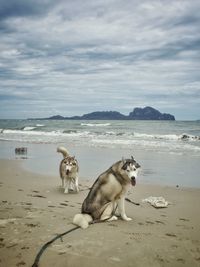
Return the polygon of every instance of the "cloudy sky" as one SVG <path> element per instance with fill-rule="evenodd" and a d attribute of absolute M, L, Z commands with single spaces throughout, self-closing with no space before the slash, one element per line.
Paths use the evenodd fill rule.
<path fill-rule="evenodd" d="M 45 117 L 58 114 L 65 116 L 78 115 L 94 111 L 115 110 L 127 115 L 135 107 L 151 106 L 163 112 L 175 115 L 176 119 L 200 119 L 200 0 L 194 0 L 84 0 L 0 0 L 0 118 L 14 118 Z"/>

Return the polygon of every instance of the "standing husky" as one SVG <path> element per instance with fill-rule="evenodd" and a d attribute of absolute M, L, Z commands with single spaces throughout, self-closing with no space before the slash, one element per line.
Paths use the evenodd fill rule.
<path fill-rule="evenodd" d="M 77 160 L 73 157 L 69 156 L 68 151 L 63 147 L 58 147 L 56 151 L 62 153 L 64 158 L 63 159 L 60 164 L 60 169 L 59 167 L 60 172 L 60 176 L 62 180 L 62 186 L 64 189 L 64 193 L 68 193 L 70 188 L 76 191 L 77 192 L 79 191 L 78 182 L 78 175 L 79 169 Z"/>
<path fill-rule="evenodd" d="M 129 222 L 132 218 L 128 218 L 125 212 L 124 199 L 125 201 L 125 195 L 130 185 L 135 186 L 137 174 L 140 166 L 131 156 L 131 159 L 122 160 L 117 162 L 111 166 L 108 170 L 101 174 L 94 183 L 82 205 L 82 209 L 81 214 L 76 214 L 73 220 L 73 223 L 83 228 L 83 229 L 87 228 L 90 222 L 95 221 L 110 220 L 108 221 L 117 220 L 117 218 L 114 214 L 117 206 L 120 215 L 122 219 Z"/>

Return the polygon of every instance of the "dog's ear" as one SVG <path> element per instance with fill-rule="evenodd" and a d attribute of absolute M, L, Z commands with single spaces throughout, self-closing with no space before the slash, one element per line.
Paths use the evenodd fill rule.
<path fill-rule="evenodd" d="M 137 162 L 136 164 L 136 168 L 141 168 L 141 167 Z"/>
<path fill-rule="evenodd" d="M 133 155 L 132 157 L 131 155 L 131 159 L 134 161 Z"/>
<path fill-rule="evenodd" d="M 126 170 L 127 164 L 126 159 L 125 161 L 124 157 L 122 157 L 122 162 L 123 164 L 122 169 L 125 170 Z"/>

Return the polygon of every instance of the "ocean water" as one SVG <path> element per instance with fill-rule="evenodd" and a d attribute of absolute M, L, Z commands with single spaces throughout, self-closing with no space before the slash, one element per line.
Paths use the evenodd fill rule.
<path fill-rule="evenodd" d="M 79 145 L 83 145 L 95 147 L 124 148 L 137 148 L 147 150 L 155 150 L 172 152 L 177 153 L 193 153 L 200 154 L 200 122 L 186 121 L 88 121 L 58 120 L 0 120 L 0 140 L 9 141 L 13 141 L 35 143 L 61 143 L 72 142 Z"/>
<path fill-rule="evenodd" d="M 58 167 L 62 156 L 56 152 L 57 145 L 63 145 L 78 159 L 80 167 L 80 176 L 94 179 L 114 162 L 124 157 L 129 157 L 133 155 L 142 167 L 139 177 L 139 182 L 150 183 L 179 186 L 200 187 L 200 122 L 190 121 L 89 121 L 57 120 L 0 120 L 0 158 L 5 158 L 12 159 L 16 157 L 14 151 L 16 147 L 24 146 L 28 147 L 28 153 L 27 158 L 24 162 L 24 167 L 36 172 L 59 176 Z"/>

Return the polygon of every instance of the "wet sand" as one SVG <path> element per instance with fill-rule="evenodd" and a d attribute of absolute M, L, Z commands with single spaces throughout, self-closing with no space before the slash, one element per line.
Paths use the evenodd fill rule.
<path fill-rule="evenodd" d="M 41 258 L 39 266 L 44 267 L 54 266 L 59 267 L 71 266 L 75 267 L 94 266 L 98 267 L 103 266 L 134 266 L 138 267 L 151 266 L 155 267 L 160 266 L 200 266 L 200 215 L 199 211 L 200 195 L 200 189 L 149 185 L 137 183 L 136 187 L 129 189 L 128 198 L 140 204 L 136 205 L 126 202 L 127 215 L 134 219 L 128 223 L 121 220 L 92 225 L 86 230 L 79 229 L 56 241 L 45 251 Z M 0 162 L 0 266 L 31 266 L 37 253 L 42 245 L 57 235 L 74 227 L 72 223 L 73 216 L 80 211 L 81 204 L 94 180 L 80 179 L 80 194 L 64 194 L 60 186 L 61 181 L 57 175 L 45 175 L 28 172 L 21 167 L 23 160 L 2 160 Z M 146 203 L 141 200 L 150 196 L 162 196 L 171 203 L 167 208 L 157 209 Z"/>
<path fill-rule="evenodd" d="M 28 152 L 26 156 L 26 160 L 22 161 L 23 168 L 31 172 L 46 175 L 57 176 L 58 174 L 59 164 L 62 158 L 61 154 L 56 152 L 58 146 L 65 146 L 71 155 L 75 155 L 79 163 L 80 171 L 80 175 L 86 179 L 94 180 L 98 175 L 108 168 L 115 162 L 123 158 L 130 158 L 131 154 L 142 167 L 139 176 L 138 181 L 142 183 L 149 184 L 167 185 L 174 186 L 178 185 L 181 187 L 196 187 L 200 188 L 200 181 L 199 177 L 200 169 L 199 158 L 198 154 L 182 153 L 172 153 L 167 151 L 134 149 L 130 148 L 129 149 L 117 148 L 95 147 L 80 145 L 78 145 L 72 142 L 63 144 L 63 143 L 58 144 L 36 143 L 16 142 L 0 141 L 0 159 L 12 159 L 21 158 L 21 155 L 15 155 L 15 147 L 26 147 Z"/>

